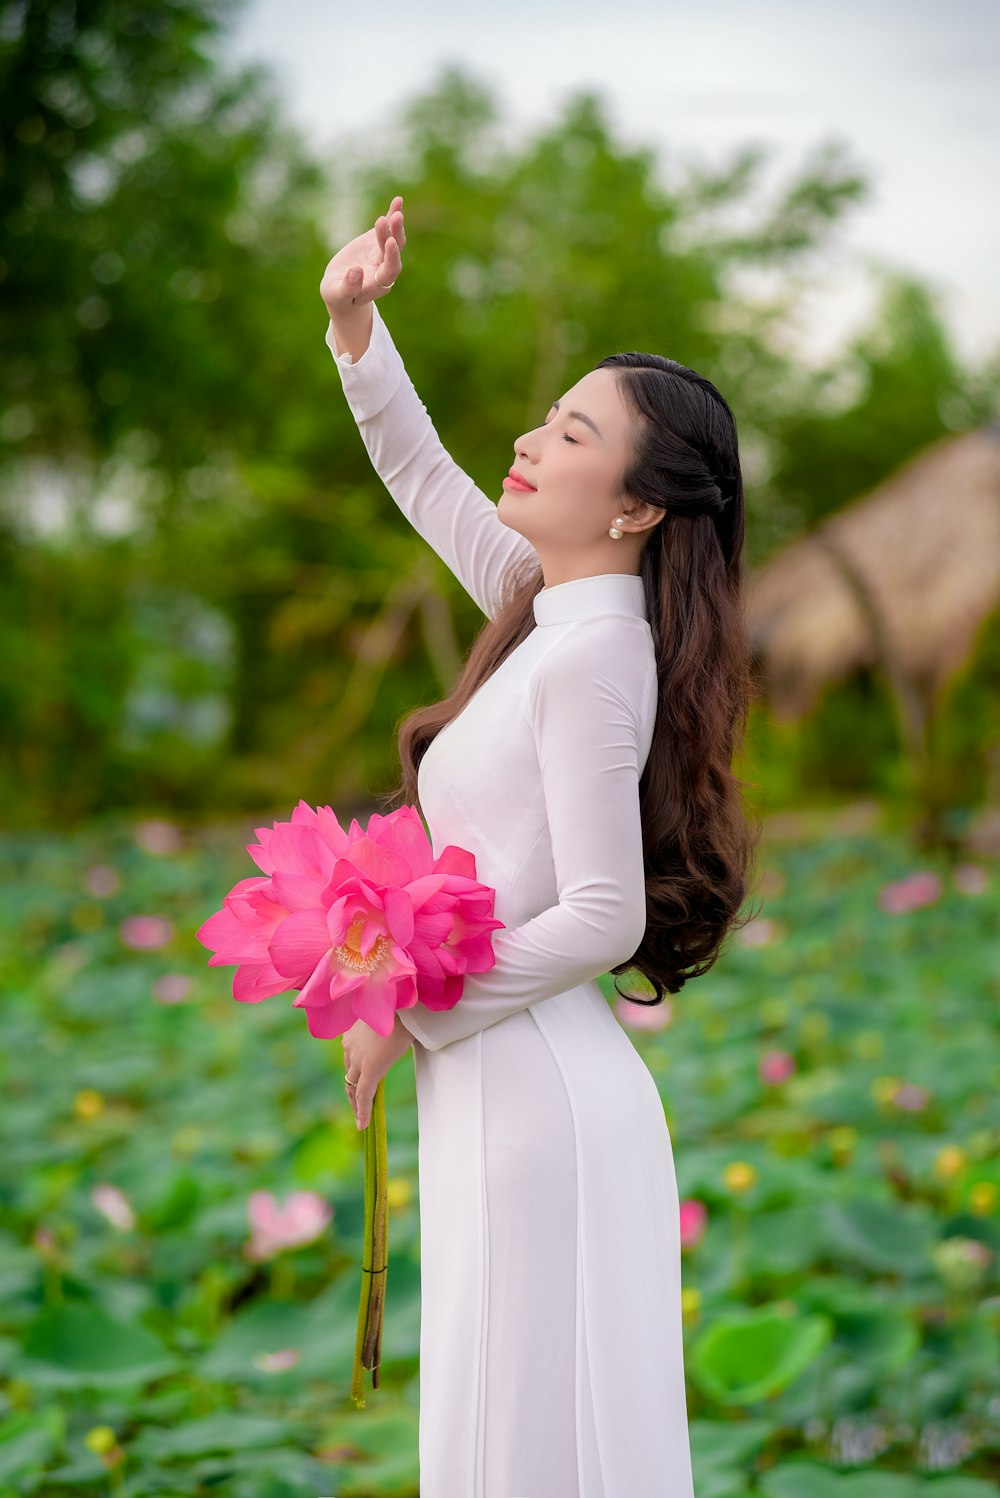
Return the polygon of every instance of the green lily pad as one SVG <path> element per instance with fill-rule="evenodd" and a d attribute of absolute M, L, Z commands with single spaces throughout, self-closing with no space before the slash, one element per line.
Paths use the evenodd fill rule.
<path fill-rule="evenodd" d="M 826 1204 L 823 1210 L 823 1221 L 830 1250 L 837 1255 L 872 1272 L 893 1274 L 902 1277 L 916 1277 L 928 1272 L 928 1250 L 938 1234 L 931 1212 L 909 1205 L 883 1201 L 872 1197 L 860 1196 L 848 1201 Z"/>
<path fill-rule="evenodd" d="M 417 1498 L 419 1476 L 417 1412 L 401 1404 L 390 1408 L 371 1407 L 346 1413 L 335 1420 L 324 1430 L 323 1447 L 326 1452 L 343 1452 L 343 1459 L 337 1459 L 332 1471 L 336 1478 L 329 1490 L 340 1498 L 371 1498 L 375 1493 L 381 1498 Z"/>
<path fill-rule="evenodd" d="M 876 1377 L 887 1377 L 904 1367 L 914 1355 L 920 1343 L 920 1332 L 911 1313 L 870 1289 L 840 1280 L 817 1279 L 802 1285 L 796 1294 L 796 1302 L 802 1310 L 831 1315 L 835 1324 L 834 1342 Z"/>
<path fill-rule="evenodd" d="M 804 1316 L 767 1306 L 749 1311 L 721 1315 L 695 1342 L 688 1360 L 692 1375 L 704 1393 L 724 1404 L 749 1404 L 771 1396 L 793 1383 L 818 1356 L 832 1335 L 833 1324 L 829 1317 L 818 1315 Z"/>
<path fill-rule="evenodd" d="M 992 1498 L 996 1491 L 990 1483 L 959 1476 L 937 1477 L 930 1479 L 903 1473 L 869 1470 L 840 1473 L 808 1461 L 789 1461 L 771 1470 L 760 1479 L 759 1488 L 764 1498 Z"/>
<path fill-rule="evenodd" d="M 24 1358 L 33 1365 L 30 1370 L 31 1380 L 54 1386 L 107 1386 L 123 1384 L 142 1384 L 176 1370 L 178 1364 L 159 1339 L 143 1326 L 114 1319 L 96 1305 L 67 1302 L 44 1310 L 29 1326 L 23 1345 Z"/>
<path fill-rule="evenodd" d="M 749 1498 L 748 1479 L 755 1458 L 778 1427 L 776 1422 L 753 1419 L 723 1422 L 716 1420 L 695 1419 L 690 1422 L 689 1431 L 696 1498 Z"/>
<path fill-rule="evenodd" d="M 131 1449 L 138 1454 L 161 1461 L 221 1452 L 242 1451 L 249 1448 L 276 1445 L 295 1437 L 296 1427 L 287 1420 L 233 1411 L 226 1411 L 191 1420 L 173 1429 L 149 1427 L 136 1439 Z"/>
<path fill-rule="evenodd" d="M 39 1411 L 24 1411 L 11 1415 L 0 1424 L 0 1484 L 10 1484 L 22 1493 L 33 1492 L 65 1435 L 65 1418 L 62 1412 L 54 1408 L 47 1408 Z"/>

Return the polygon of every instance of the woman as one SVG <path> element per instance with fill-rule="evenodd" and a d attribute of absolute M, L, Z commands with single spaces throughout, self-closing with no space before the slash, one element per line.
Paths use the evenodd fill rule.
<path fill-rule="evenodd" d="M 644 974 L 659 1000 L 711 966 L 744 901 L 753 842 L 731 766 L 749 702 L 749 665 L 742 607 L 743 494 L 733 416 L 714 386 L 689 369 L 655 355 L 614 354 L 580 378 L 514 446 L 514 461 L 496 506 L 445 452 L 375 305 L 399 279 L 405 235 L 401 198 L 330 261 L 319 288 L 330 317 L 326 338 L 373 464 L 402 511 L 487 615 L 455 690 L 441 703 L 410 713 L 398 733 L 403 775 L 397 803 L 419 801 L 436 855 L 451 842 L 475 853 L 478 878 L 495 889 L 494 968 L 466 978 L 461 1000 L 448 1012 L 409 1007 L 385 1039 L 359 1021 L 343 1037 L 346 1083 L 360 1128 L 367 1124 L 377 1081 L 412 1044 L 417 1088 L 421 1240 L 420 1457 L 422 1498 L 684 1498 L 693 1494 L 684 1388 L 678 1207 L 671 1143 L 657 1086 L 595 981 L 604 972 Z"/>

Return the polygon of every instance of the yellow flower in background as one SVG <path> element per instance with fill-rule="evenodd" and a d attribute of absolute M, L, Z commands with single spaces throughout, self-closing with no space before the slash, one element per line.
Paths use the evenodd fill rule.
<path fill-rule="evenodd" d="M 900 1084 L 901 1079 L 895 1076 L 888 1076 L 884 1075 L 874 1079 L 871 1085 L 871 1093 L 876 1102 L 883 1104 L 891 1103 Z"/>
<path fill-rule="evenodd" d="M 76 1093 L 73 1102 L 74 1113 L 81 1119 L 90 1119 L 96 1117 L 105 1110 L 105 1099 L 101 1093 L 92 1089 L 82 1089 Z"/>
<path fill-rule="evenodd" d="M 981 1181 L 974 1184 L 970 1189 L 968 1197 L 969 1210 L 975 1215 L 982 1217 L 989 1216 L 996 1210 L 998 1198 L 998 1191 L 996 1185 L 988 1181 Z"/>
<path fill-rule="evenodd" d="M 404 1208 L 412 1201 L 413 1191 L 411 1182 L 406 1177 L 390 1177 L 387 1182 L 387 1206 L 392 1210 Z"/>
<path fill-rule="evenodd" d="M 834 1159 L 838 1164 L 850 1159 L 857 1144 L 858 1136 L 857 1132 L 853 1127 L 844 1125 L 832 1128 L 828 1133 L 827 1138 Z"/>
<path fill-rule="evenodd" d="M 115 1446 L 116 1442 L 115 1433 L 111 1427 L 105 1425 L 92 1428 L 84 1438 L 84 1443 L 87 1449 L 99 1455 L 105 1454 Z"/>
<path fill-rule="evenodd" d="M 753 1165 L 745 1161 L 735 1161 L 727 1165 L 723 1173 L 723 1181 L 727 1189 L 734 1192 L 741 1193 L 747 1190 L 755 1184 L 758 1178 L 757 1171 Z"/>
<path fill-rule="evenodd" d="M 934 1159 L 934 1173 L 942 1180 L 952 1180 L 964 1170 L 968 1162 L 965 1151 L 957 1145 L 947 1145 L 940 1149 Z"/>
<path fill-rule="evenodd" d="M 682 1318 L 686 1321 L 693 1321 L 699 1319 L 701 1308 L 701 1291 L 695 1287 L 683 1287 L 681 1295 Z"/>
<path fill-rule="evenodd" d="M 78 901 L 71 909 L 69 913 L 69 920 L 73 929 L 81 933 L 86 933 L 98 930 L 104 924 L 105 916 L 103 909 L 93 901 Z"/>
<path fill-rule="evenodd" d="M 800 1034 L 803 1041 L 807 1043 L 820 1043 L 828 1037 L 830 1029 L 830 1019 L 823 1011 L 813 1010 L 805 1013 L 802 1018 L 800 1026 Z"/>
<path fill-rule="evenodd" d="M 879 1055 L 884 1048 L 884 1041 L 882 1036 L 879 1032 L 872 1030 L 861 1030 L 856 1036 L 854 1042 L 854 1049 L 856 1054 L 863 1059 L 873 1059 Z"/>
<path fill-rule="evenodd" d="M 194 1155 L 200 1147 L 204 1136 L 204 1131 L 194 1124 L 187 1124 L 175 1131 L 171 1138 L 171 1145 L 174 1153 L 184 1156 Z"/>
<path fill-rule="evenodd" d="M 787 1023 L 789 1016 L 789 1004 L 785 998 L 772 996 L 762 1000 L 759 1009 L 760 1018 L 767 1027 L 779 1027 Z"/>

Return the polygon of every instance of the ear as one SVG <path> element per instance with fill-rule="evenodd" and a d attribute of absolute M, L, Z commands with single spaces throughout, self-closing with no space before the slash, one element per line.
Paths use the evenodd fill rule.
<path fill-rule="evenodd" d="M 662 508 L 647 504 L 643 504 L 628 512 L 629 519 L 633 522 L 637 529 L 645 532 L 650 530 L 664 519 L 666 512 Z"/>

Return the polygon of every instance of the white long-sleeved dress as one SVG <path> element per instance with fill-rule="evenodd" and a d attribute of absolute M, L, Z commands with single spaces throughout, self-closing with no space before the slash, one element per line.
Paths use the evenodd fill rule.
<path fill-rule="evenodd" d="M 430 1012 L 421 1003 L 399 1014 L 415 1039 L 421 1251 L 420 1498 L 690 1498 L 693 1493 L 683 1367 L 678 1199 L 670 1137 L 656 1084 L 595 980 L 633 955 L 645 928 L 645 896 L 638 783 L 652 740 L 657 691 L 653 642 L 639 576 L 608 572 L 544 588 L 534 599 L 535 628 L 431 743 L 419 767 L 417 794 L 436 856 L 450 842 L 475 853 L 477 878 L 495 888 L 494 968 L 465 978 L 463 996 L 451 1011 Z M 371 342 L 357 362 L 336 351 L 332 322 L 325 335 L 372 462 L 398 507 L 492 619 L 507 569 L 535 551 L 445 451 L 375 305 Z"/>

